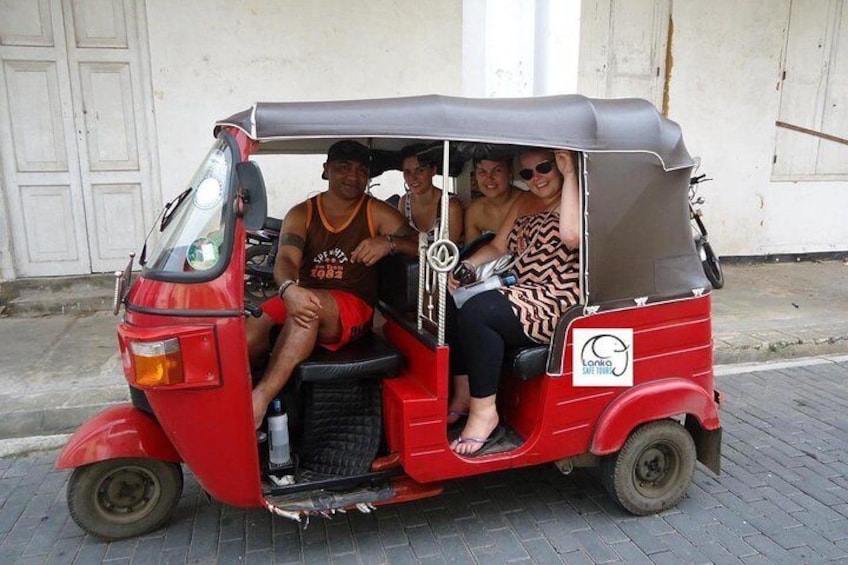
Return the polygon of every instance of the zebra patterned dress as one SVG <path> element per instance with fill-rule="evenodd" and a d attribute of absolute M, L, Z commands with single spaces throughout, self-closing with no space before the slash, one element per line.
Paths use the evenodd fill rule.
<path fill-rule="evenodd" d="M 513 269 L 519 279 L 516 285 L 499 289 L 508 299 L 527 336 L 538 343 L 549 343 L 559 317 L 571 306 L 579 302 L 579 254 L 577 249 L 571 249 L 561 242 L 559 231 L 559 211 L 553 211 L 524 216 L 517 219 L 507 239 L 507 248 L 518 257 Z"/>

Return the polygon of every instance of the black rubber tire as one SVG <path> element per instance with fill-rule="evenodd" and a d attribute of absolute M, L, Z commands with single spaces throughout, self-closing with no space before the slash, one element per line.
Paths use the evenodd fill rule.
<path fill-rule="evenodd" d="M 694 441 L 688 431 L 676 421 L 663 420 L 645 424 L 634 430 L 618 453 L 605 458 L 602 463 L 602 482 L 612 498 L 626 510 L 637 515 L 646 515 L 660 512 L 676 505 L 684 495 L 691 482 L 697 457 Z"/>
<path fill-rule="evenodd" d="M 101 539 L 110 541 L 139 536 L 156 530 L 166 523 L 180 499 L 183 487 L 182 467 L 177 463 L 141 458 L 123 458 L 104 461 L 76 468 L 70 478 L 67 491 L 67 501 L 72 519 L 85 531 Z"/>
<path fill-rule="evenodd" d="M 713 289 L 721 289 L 724 285 L 724 281 L 723 274 L 720 263 L 711 246 L 708 241 L 702 241 L 705 258 L 702 262 L 702 264 L 705 274 L 712 285 Z"/>

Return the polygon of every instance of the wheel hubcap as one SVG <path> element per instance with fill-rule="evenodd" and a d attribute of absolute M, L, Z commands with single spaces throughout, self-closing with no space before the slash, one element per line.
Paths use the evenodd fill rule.
<path fill-rule="evenodd" d="M 637 489 L 645 496 L 654 497 L 662 495 L 666 487 L 673 482 L 680 469 L 680 458 L 673 446 L 663 443 L 658 443 L 650 446 L 643 450 L 638 459 L 634 471 L 634 483 Z"/>
<path fill-rule="evenodd" d="M 139 467 L 124 467 L 113 471 L 104 477 L 99 483 L 95 492 L 95 505 L 98 511 L 106 518 L 112 521 L 123 522 L 135 521 L 152 511 L 158 501 L 161 494 L 161 486 L 156 476 L 151 473 L 146 469 Z"/>

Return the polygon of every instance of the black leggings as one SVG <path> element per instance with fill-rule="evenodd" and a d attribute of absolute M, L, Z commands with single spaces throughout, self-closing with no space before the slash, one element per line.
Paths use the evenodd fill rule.
<path fill-rule="evenodd" d="M 451 347 L 455 352 L 453 374 L 468 373 L 471 397 L 482 398 L 496 394 L 499 382 L 505 350 L 532 345 L 536 343 L 525 335 L 521 324 L 513 311 L 508 299 L 495 289 L 477 295 L 468 300 L 456 313 L 456 334 L 452 336 Z"/>

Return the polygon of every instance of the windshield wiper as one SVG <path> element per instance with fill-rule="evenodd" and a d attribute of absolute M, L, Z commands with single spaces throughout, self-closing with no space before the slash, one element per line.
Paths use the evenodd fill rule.
<path fill-rule="evenodd" d="M 173 218 L 176 211 L 184 200 L 190 194 L 194 187 L 189 187 L 165 205 L 160 223 L 160 232 L 162 232 L 169 224 Z"/>

